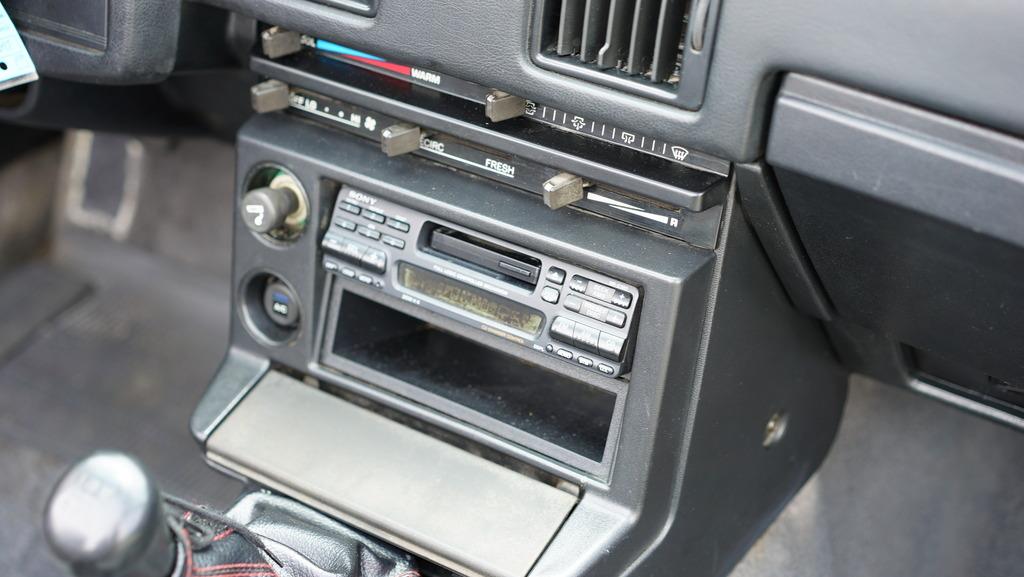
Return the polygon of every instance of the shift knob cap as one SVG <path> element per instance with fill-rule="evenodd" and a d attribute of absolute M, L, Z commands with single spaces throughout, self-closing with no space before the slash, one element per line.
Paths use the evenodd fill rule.
<path fill-rule="evenodd" d="M 165 577 L 171 574 L 176 558 L 176 547 L 164 514 L 160 492 L 138 461 L 124 454 L 113 452 L 98 452 L 73 466 L 58 482 L 48 502 L 45 513 L 44 532 L 54 553 L 69 564 L 73 572 L 80 577 Z"/>

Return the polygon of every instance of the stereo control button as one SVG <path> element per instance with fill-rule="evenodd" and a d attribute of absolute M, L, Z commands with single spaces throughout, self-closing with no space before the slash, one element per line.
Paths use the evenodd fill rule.
<path fill-rule="evenodd" d="M 370 248 L 365 253 L 361 260 L 361 265 L 365 268 L 378 273 L 384 273 L 386 269 L 387 259 L 386 253 L 377 249 Z"/>
<path fill-rule="evenodd" d="M 605 322 L 609 312 L 611 312 L 606 307 L 589 302 L 584 301 L 579 312 L 583 315 L 601 322 Z"/>
<path fill-rule="evenodd" d="M 571 280 L 569 284 L 569 288 L 573 291 L 578 292 L 586 292 L 588 287 L 589 281 L 585 278 L 578 275 L 574 275 Z"/>
<path fill-rule="evenodd" d="M 360 274 L 357 276 L 357 280 L 362 283 L 369 285 L 372 285 L 373 281 L 373 278 L 368 275 L 364 274 Z"/>
<path fill-rule="evenodd" d="M 547 281 L 557 285 L 561 285 L 565 282 L 566 273 L 563 269 L 556 267 L 550 267 L 546 275 L 546 279 Z"/>
<path fill-rule="evenodd" d="M 341 270 L 341 274 L 346 277 L 351 279 L 356 277 L 357 274 L 355 270 L 344 266 Z"/>
<path fill-rule="evenodd" d="M 367 209 L 363 211 L 362 216 L 365 218 L 374 222 L 383 224 L 386 219 L 385 215 L 380 213 Z"/>
<path fill-rule="evenodd" d="M 610 303 L 616 295 L 616 290 L 615 288 L 592 281 L 588 283 L 584 294 L 599 300 Z"/>
<path fill-rule="evenodd" d="M 382 242 L 387 245 L 399 249 L 404 249 L 405 245 L 405 241 L 401 239 L 396 238 L 389 235 L 383 235 L 381 239 Z"/>
<path fill-rule="evenodd" d="M 381 234 L 379 231 L 360 225 L 357 229 L 357 233 L 365 237 L 369 238 L 373 240 L 378 240 L 381 238 Z"/>
<path fill-rule="evenodd" d="M 323 268 L 329 272 L 339 272 L 342 267 L 340 261 L 328 256 L 324 256 L 322 262 Z"/>
<path fill-rule="evenodd" d="M 556 351 L 557 355 L 568 360 L 573 360 L 573 353 L 567 349 L 561 348 Z"/>
<path fill-rule="evenodd" d="M 568 344 L 573 344 L 573 333 L 576 325 L 575 321 L 559 316 L 554 319 L 549 331 L 551 336 L 555 339 Z"/>
<path fill-rule="evenodd" d="M 557 303 L 561 295 L 560 291 L 553 287 L 547 286 L 542 289 L 541 294 L 541 298 L 546 302 L 553 304 Z"/>
<path fill-rule="evenodd" d="M 612 310 L 608 310 L 605 322 L 614 326 L 620 328 L 624 327 L 626 320 L 626 314 L 620 311 Z"/>
<path fill-rule="evenodd" d="M 585 367 L 591 367 L 594 365 L 594 361 L 588 357 L 578 356 L 576 360 L 581 365 Z"/>
<path fill-rule="evenodd" d="M 600 355 L 606 358 L 617 362 L 621 360 L 625 341 L 623 338 L 601 331 L 599 339 L 599 351 L 597 351 Z"/>
<path fill-rule="evenodd" d="M 343 218 L 335 218 L 334 223 L 341 229 L 345 231 L 355 231 L 355 223 L 350 220 L 346 220 Z"/>
<path fill-rule="evenodd" d="M 399 231 L 404 233 L 409 231 L 410 227 L 409 223 L 395 218 L 387 218 L 386 225 L 391 228 Z"/>
<path fill-rule="evenodd" d="M 362 210 L 360 206 L 347 202 L 343 202 L 338 205 L 344 211 L 356 215 L 360 214 Z"/>
<path fill-rule="evenodd" d="M 573 341 L 576 347 L 591 352 L 596 353 L 600 353 L 599 345 L 599 341 L 602 333 L 597 329 L 583 324 L 577 323 L 573 331 Z"/>
<path fill-rule="evenodd" d="M 336 253 L 343 259 L 353 264 L 360 264 L 363 257 L 368 248 L 362 244 L 328 234 L 324 239 L 323 244 L 324 248 Z"/>
<path fill-rule="evenodd" d="M 615 294 L 610 301 L 614 305 L 623 308 L 629 308 L 632 302 L 632 295 L 626 292 L 617 290 Z"/>
<path fill-rule="evenodd" d="M 573 312 L 579 312 L 583 304 L 583 300 L 574 295 L 568 295 L 565 299 L 564 304 L 565 308 Z"/>
<path fill-rule="evenodd" d="M 597 365 L 598 370 L 603 374 L 610 375 L 614 374 L 614 368 L 609 365 L 601 363 Z"/>

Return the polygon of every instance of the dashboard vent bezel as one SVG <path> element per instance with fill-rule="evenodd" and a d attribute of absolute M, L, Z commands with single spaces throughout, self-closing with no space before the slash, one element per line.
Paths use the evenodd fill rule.
<path fill-rule="evenodd" d="M 688 6 L 682 44 L 677 50 L 661 51 L 661 57 L 655 56 L 656 35 L 665 29 L 661 11 L 667 0 L 537 0 L 533 17 L 531 56 L 538 66 L 594 83 L 693 110 L 699 109 L 703 102 L 715 32 L 720 0 L 680 0 Z M 636 59 L 637 39 L 626 37 L 622 43 L 618 56 L 599 57 L 597 52 L 608 39 L 613 29 L 623 34 L 636 35 L 638 25 L 650 33 L 647 37 L 639 38 L 643 48 L 638 54 L 649 53 Z M 584 21 L 584 27 L 569 28 L 569 35 L 560 21 L 565 15 Z M 652 81 L 651 67 L 658 69 L 653 75 L 657 81 L 671 74 L 679 60 L 678 82 Z M 614 23 L 615 15 L 593 16 L 595 10 L 615 11 L 617 6 L 622 12 Z M 599 26 L 589 26 L 590 22 L 597 22 Z M 563 10 L 563 5 L 576 10 Z M 641 22 L 645 14 L 651 18 Z"/>

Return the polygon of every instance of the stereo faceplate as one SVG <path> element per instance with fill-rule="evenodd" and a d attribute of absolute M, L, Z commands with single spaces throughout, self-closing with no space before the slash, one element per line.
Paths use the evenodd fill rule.
<path fill-rule="evenodd" d="M 629 371 L 632 343 L 642 298 L 639 288 L 594 271 L 481 234 L 346 186 L 338 194 L 327 232 L 322 239 L 323 267 L 344 282 L 362 284 L 520 345 L 611 378 L 619 377 Z M 451 231 L 478 244 L 493 255 L 521 255 L 493 259 L 494 265 L 489 267 L 445 251 L 434 239 L 438 230 Z M 537 266 L 538 275 L 524 274 L 524 267 Z M 524 258 L 532 264 L 520 264 Z"/>

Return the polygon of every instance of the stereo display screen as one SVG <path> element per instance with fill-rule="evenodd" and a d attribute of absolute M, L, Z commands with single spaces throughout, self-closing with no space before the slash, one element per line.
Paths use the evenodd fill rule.
<path fill-rule="evenodd" d="M 422 295 L 480 317 L 496 322 L 513 329 L 536 336 L 542 328 L 544 316 L 539 312 L 515 302 L 413 265 L 399 262 L 398 276 L 400 285 Z"/>

